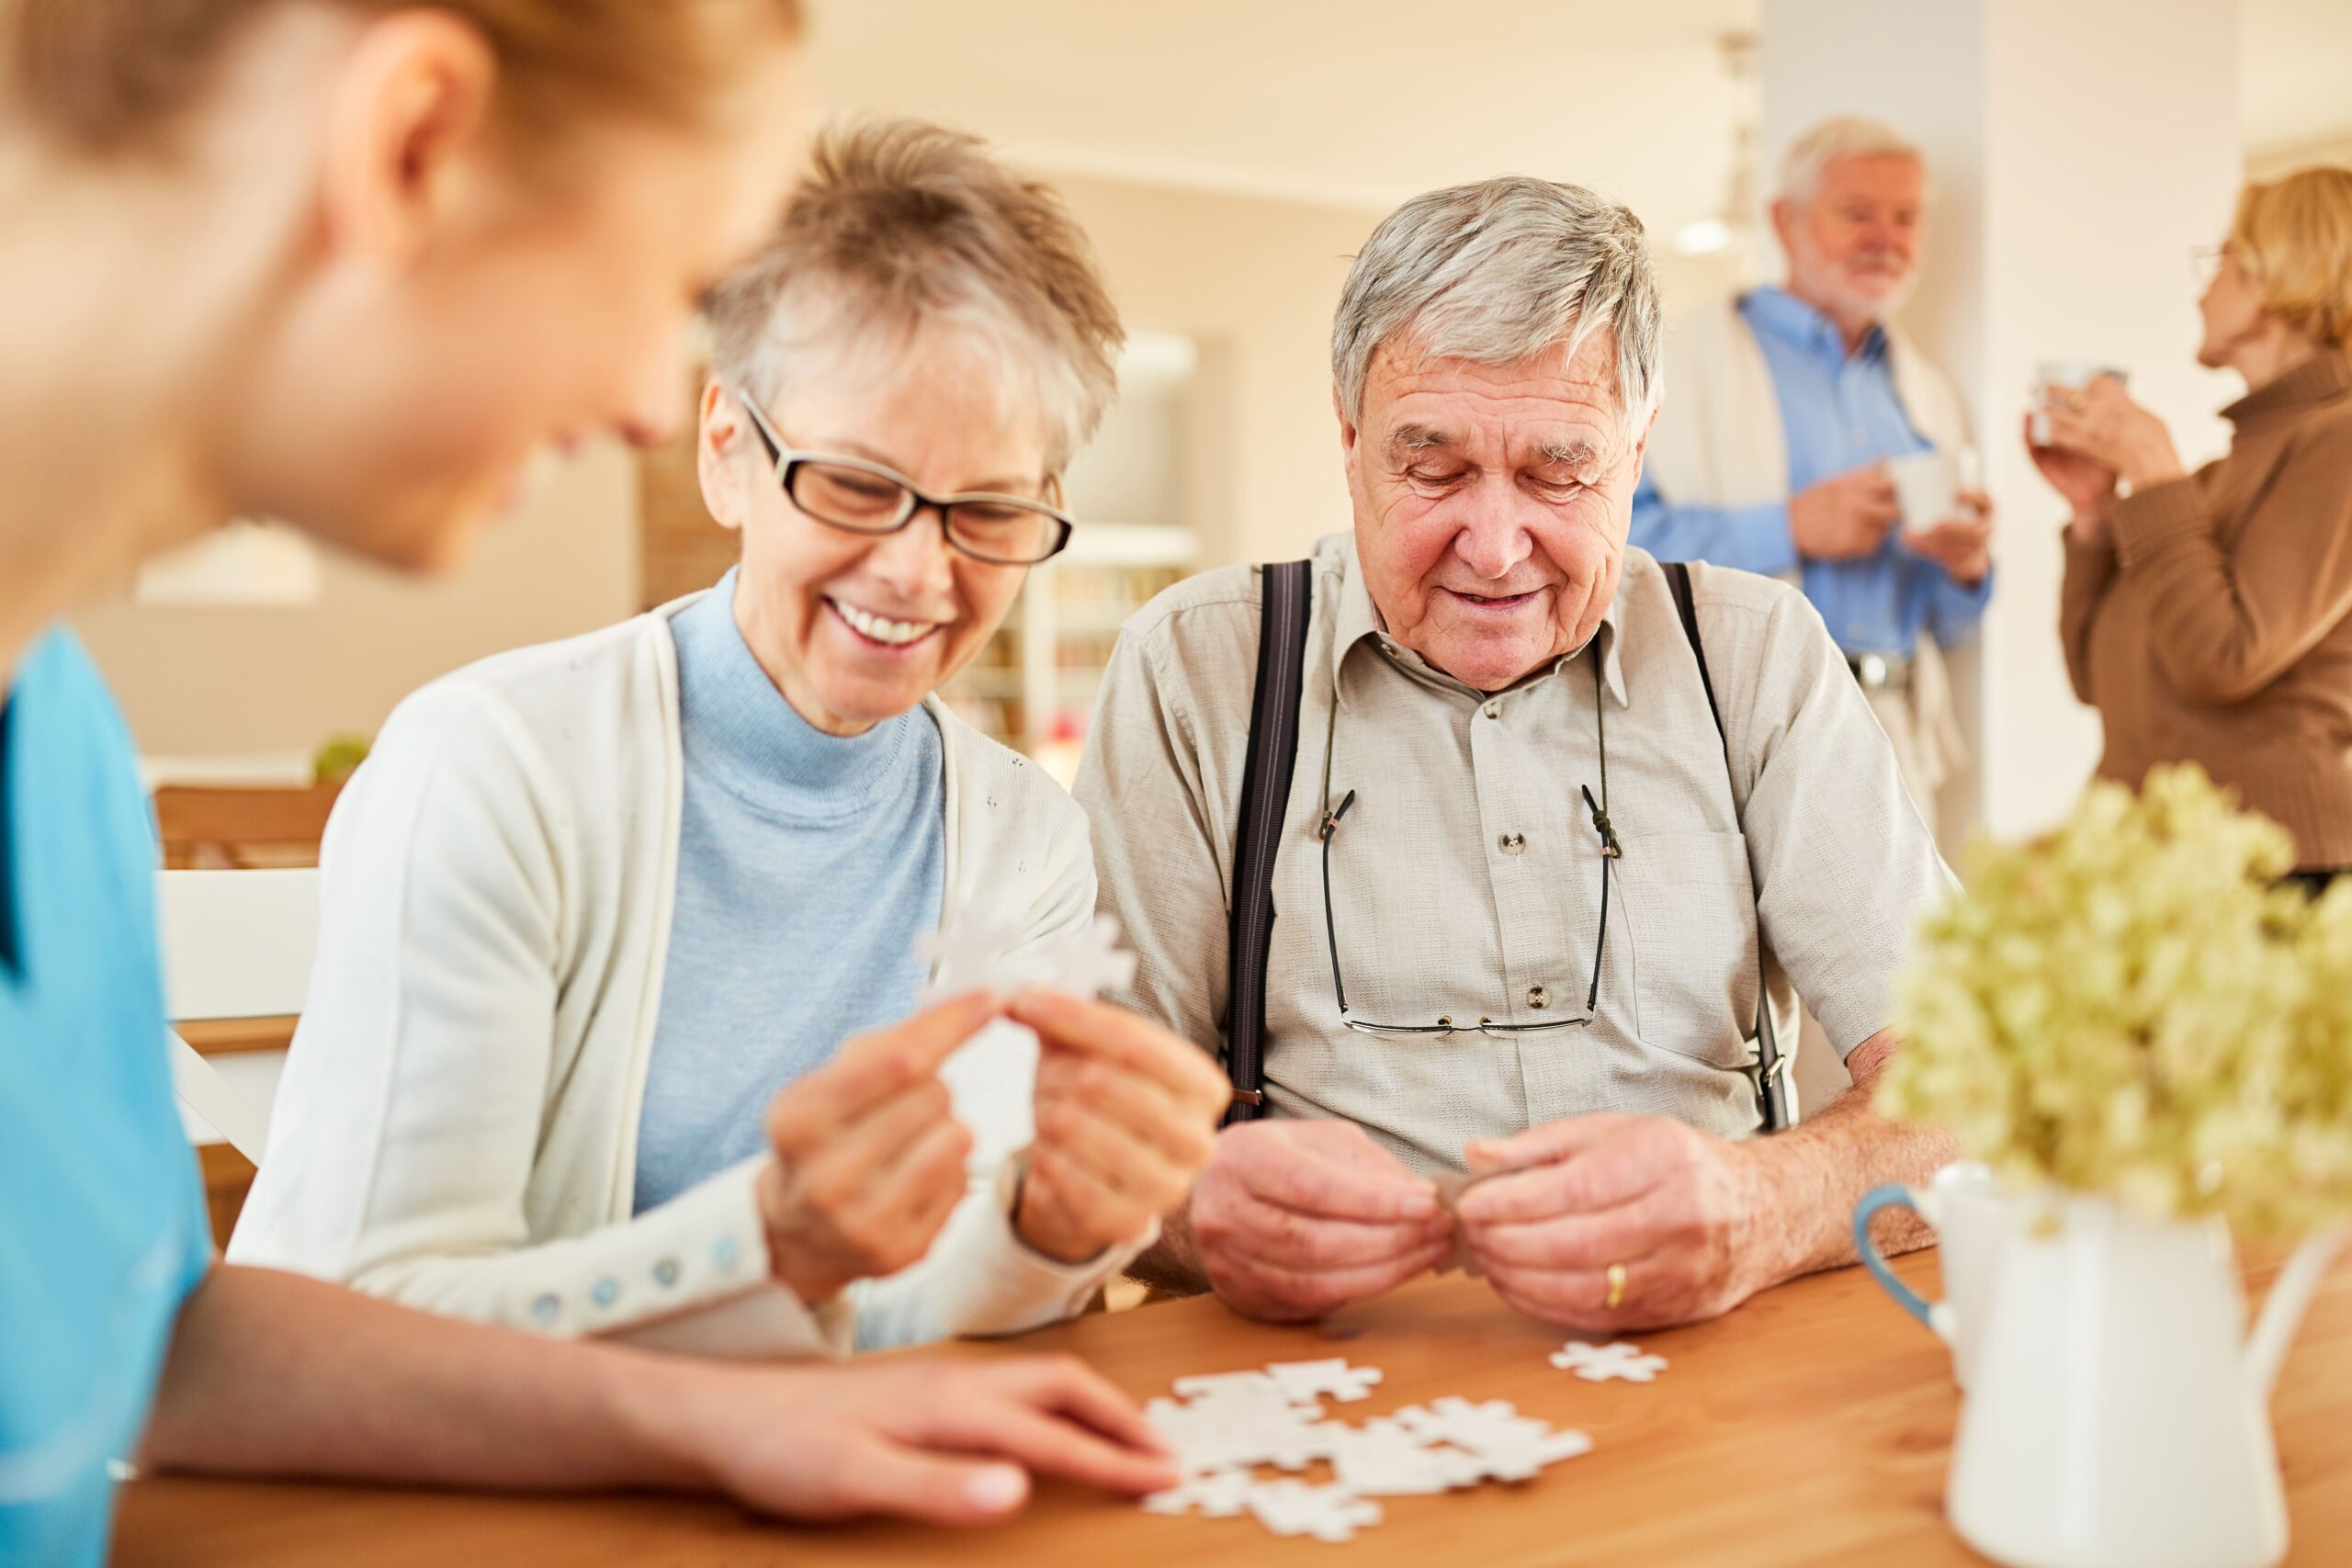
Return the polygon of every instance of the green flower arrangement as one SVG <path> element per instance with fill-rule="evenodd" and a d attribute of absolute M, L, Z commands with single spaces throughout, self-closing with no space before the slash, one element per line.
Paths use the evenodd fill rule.
<path fill-rule="evenodd" d="M 2352 878 L 2316 899 L 2278 881 L 2293 864 L 2292 839 L 2269 819 L 2243 811 L 2194 764 L 2154 770 L 2139 797 L 2116 784 L 2094 784 L 2059 829 L 2022 845 L 1977 840 L 1966 854 L 1966 888 L 1923 922 L 1900 995 L 1904 1040 L 1876 1100 L 1886 1114 L 1951 1128 L 1965 1149 L 2016 1185 L 2106 1196 L 2156 1219 L 2222 1214 L 2243 1235 L 2298 1234 L 2352 1212 Z"/>

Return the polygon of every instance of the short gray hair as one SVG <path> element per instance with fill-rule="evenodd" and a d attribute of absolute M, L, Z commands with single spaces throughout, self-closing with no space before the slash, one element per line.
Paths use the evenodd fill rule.
<path fill-rule="evenodd" d="M 1335 319 L 1331 346 L 1333 376 L 1340 406 L 1351 421 L 1359 420 L 1371 361 L 1382 344 L 1403 333 L 1425 355 L 1498 366 L 1517 363 L 1564 344 L 1573 355 L 1595 331 L 1613 329 L 1618 388 L 1630 439 L 1636 436 L 1656 410 L 1661 391 L 1662 318 L 1655 265 L 1635 215 L 1582 187 L 1523 176 L 1506 176 L 1430 192 L 1409 200 L 1378 226 L 1352 265 Z"/>
<path fill-rule="evenodd" d="M 1918 146 L 1891 126 L 1871 118 L 1849 116 L 1821 120 L 1803 132 L 1783 156 L 1777 196 L 1798 209 L 1808 205 L 1817 193 L 1824 173 L 1831 164 L 1846 158 L 1884 156 L 1905 157 L 1925 167 L 1926 158 Z"/>
<path fill-rule="evenodd" d="M 1033 372 L 1046 425 L 1048 471 L 1058 473 L 1092 434 L 1116 392 L 1115 356 L 1125 336 L 1090 243 L 1052 187 L 1008 169 L 978 138 L 913 119 L 885 119 L 839 128 L 820 138 L 809 175 L 797 189 L 772 240 L 706 299 L 716 369 L 730 385 L 764 400 L 778 397 L 795 372 L 821 363 L 824 351 L 851 342 L 902 351 L 926 323 L 953 322 L 976 329 L 1002 349 L 1008 370 Z"/>

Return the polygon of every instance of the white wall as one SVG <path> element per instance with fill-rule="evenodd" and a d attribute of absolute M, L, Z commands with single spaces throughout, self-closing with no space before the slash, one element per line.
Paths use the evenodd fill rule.
<path fill-rule="evenodd" d="M 636 465 L 624 450 L 602 445 L 553 472 L 516 515 L 490 533 L 475 559 L 447 580 L 412 581 L 332 556 L 323 561 L 319 599 L 300 608 L 150 608 L 119 595 L 74 617 L 74 623 L 113 688 L 142 752 L 179 755 L 311 751 L 334 731 L 373 733 L 401 696 L 441 673 L 493 651 L 581 632 L 627 616 L 636 606 Z"/>

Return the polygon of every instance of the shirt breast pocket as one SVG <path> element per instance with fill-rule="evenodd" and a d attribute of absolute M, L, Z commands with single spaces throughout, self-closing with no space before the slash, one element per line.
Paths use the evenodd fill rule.
<path fill-rule="evenodd" d="M 1615 868 L 1634 958 L 1634 1030 L 1643 1043 L 1729 1069 L 1746 1066 L 1750 1054 L 1746 1041 L 1757 1007 L 1758 942 L 1753 887 L 1744 837 L 1737 833 L 1673 832 L 1626 837 Z"/>

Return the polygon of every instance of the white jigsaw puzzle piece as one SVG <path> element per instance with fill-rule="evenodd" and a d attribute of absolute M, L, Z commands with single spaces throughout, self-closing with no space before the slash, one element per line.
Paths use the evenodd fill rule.
<path fill-rule="evenodd" d="M 932 965 L 931 979 L 919 994 L 919 1005 L 925 1007 L 979 989 L 1002 987 L 1004 959 L 1019 942 L 1022 932 L 1018 923 L 966 908 L 957 912 L 943 929 L 919 933 L 914 950 L 918 960 Z"/>
<path fill-rule="evenodd" d="M 1137 956 L 1121 947 L 1119 926 L 1111 917 L 1098 916 L 1085 926 L 1043 941 L 1021 953 L 1023 931 L 1019 922 L 967 908 L 958 911 L 941 929 L 920 933 L 915 946 L 916 958 L 931 966 L 931 977 L 918 998 L 923 1007 L 984 987 L 1009 993 L 1035 985 L 1090 998 L 1133 984 Z"/>
<path fill-rule="evenodd" d="M 1669 1365 L 1663 1356 L 1644 1354 L 1636 1345 L 1620 1340 L 1604 1346 L 1583 1341 L 1571 1341 L 1547 1359 L 1555 1368 L 1573 1371 L 1586 1381 L 1599 1382 L 1615 1380 L 1647 1384 Z"/>
<path fill-rule="evenodd" d="M 1295 1404 L 1314 1404 L 1326 1397 L 1344 1403 L 1367 1398 L 1370 1389 L 1384 1381 L 1381 1369 L 1370 1367 L 1351 1367 L 1343 1357 L 1325 1359 L 1270 1364 L 1265 1371 L 1288 1400 Z"/>
<path fill-rule="evenodd" d="M 1175 1394 L 1187 1400 L 1239 1401 L 1261 1402 L 1281 1406 L 1289 1403 L 1276 1380 L 1264 1371 L 1248 1371 L 1225 1373 L 1191 1375 L 1175 1380 L 1172 1385 Z"/>
<path fill-rule="evenodd" d="M 1426 1441 L 1449 1443 L 1478 1459 L 1485 1475 L 1506 1481 L 1527 1481 L 1549 1464 L 1589 1452 L 1592 1445 L 1587 1434 L 1570 1429 L 1555 1430 L 1540 1419 L 1520 1416 L 1509 1402 L 1495 1400 L 1477 1404 L 1451 1395 L 1428 1407 L 1409 1406 L 1396 1412 L 1395 1419 Z"/>
<path fill-rule="evenodd" d="M 1330 1460 L 1336 1482 L 1361 1495 L 1382 1496 L 1429 1495 L 1476 1485 L 1487 1474 L 1484 1461 L 1453 1448 L 1431 1445 L 1394 1418 L 1377 1417 L 1340 1433 Z"/>
<path fill-rule="evenodd" d="M 1340 1426 L 1319 1420 L 1320 1407 L 1290 1405 L 1263 1374 L 1235 1374 L 1184 1381 L 1207 1390 L 1185 1404 L 1159 1398 L 1147 1403 L 1146 1416 L 1176 1450 L 1180 1465 L 1188 1474 L 1263 1463 L 1295 1471 L 1331 1454 Z"/>
<path fill-rule="evenodd" d="M 1042 944 L 1037 954 L 1039 976 L 1034 983 L 1072 995 L 1091 998 L 1108 991 L 1125 989 L 1133 983 L 1138 963 L 1137 954 L 1121 948 L 1119 923 L 1110 916 L 1098 916 L 1085 927 L 1057 936 Z"/>
<path fill-rule="evenodd" d="M 1250 1495 L 1250 1509 L 1270 1532 L 1283 1536 L 1310 1535 L 1328 1543 L 1351 1540 L 1356 1529 L 1382 1523 L 1383 1511 L 1377 1502 L 1361 1498 L 1337 1483 L 1319 1486 L 1285 1479 L 1254 1484 Z"/>
<path fill-rule="evenodd" d="M 1247 1510 L 1250 1491 L 1257 1483 L 1246 1469 L 1221 1469 L 1189 1477 L 1181 1486 L 1146 1496 L 1142 1505 L 1146 1511 L 1164 1515 L 1182 1515 L 1196 1510 L 1204 1517 L 1234 1517 Z"/>

